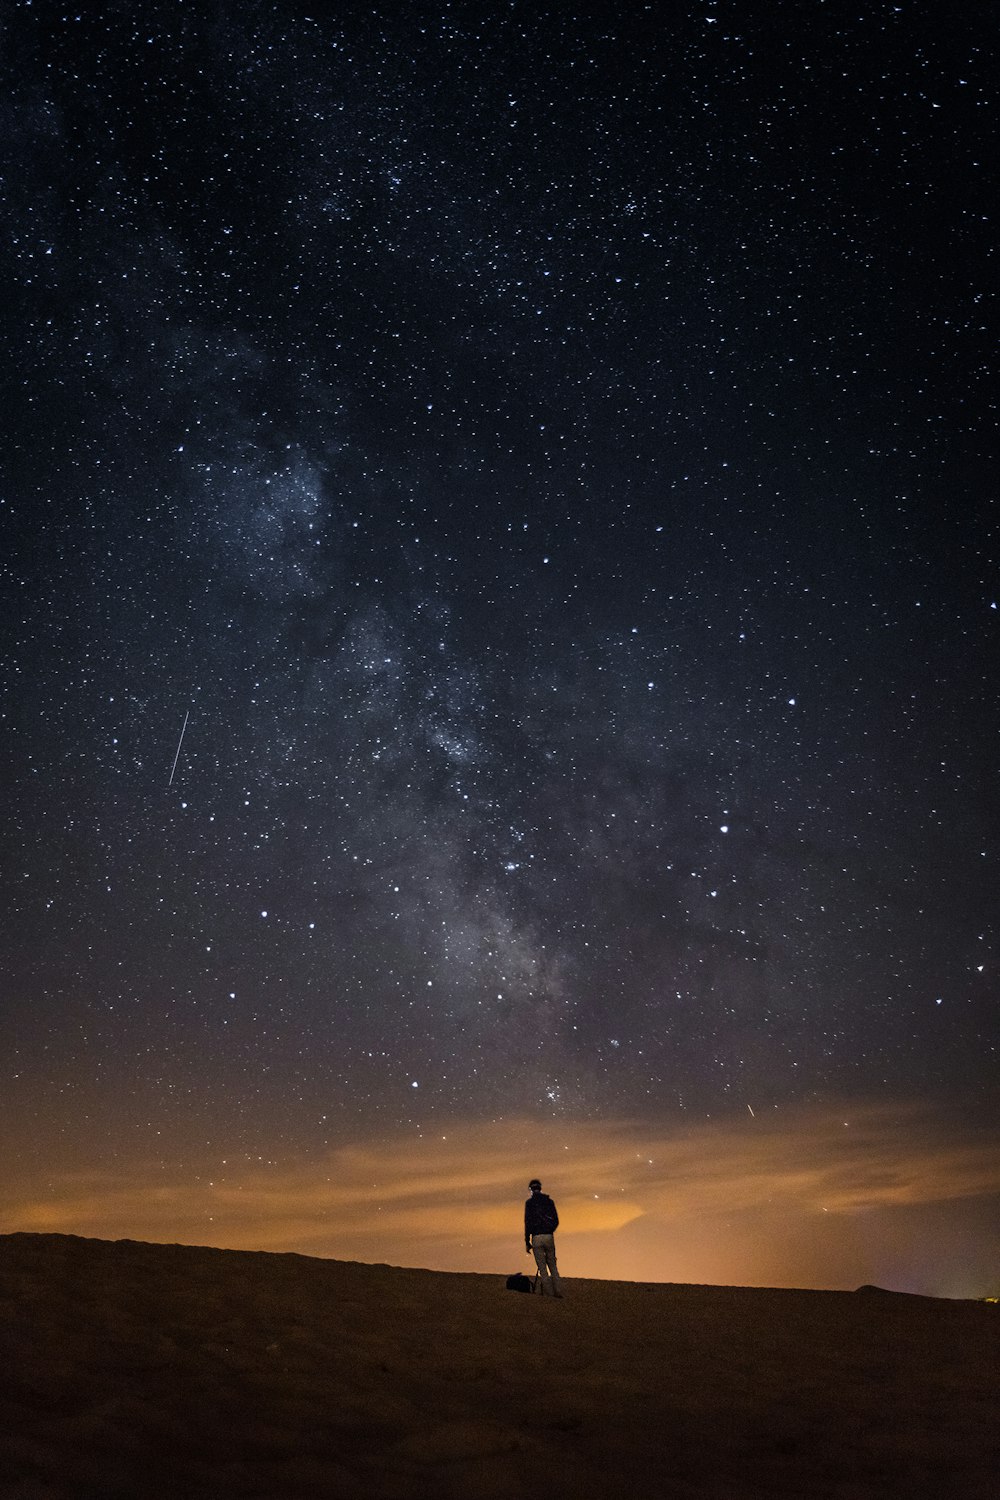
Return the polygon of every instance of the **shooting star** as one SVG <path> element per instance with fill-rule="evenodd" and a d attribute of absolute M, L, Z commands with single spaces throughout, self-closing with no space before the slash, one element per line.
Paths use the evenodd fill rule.
<path fill-rule="evenodd" d="M 188 723 L 189 709 L 186 713 L 179 739 L 170 775 L 168 782 L 168 786 L 172 785 L 173 780 L 180 753 L 181 747 Z"/>
<path fill-rule="evenodd" d="M 751 1107 L 748 1103 L 747 1107 L 752 1117 L 755 1118 L 755 1116 L 754 1112 Z"/>

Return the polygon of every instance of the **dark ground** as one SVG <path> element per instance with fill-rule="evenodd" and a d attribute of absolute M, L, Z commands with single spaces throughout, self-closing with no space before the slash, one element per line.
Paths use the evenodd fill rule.
<path fill-rule="evenodd" d="M 1000 1308 L 872 1291 L 850 1293 L 571 1281 L 563 1303 L 507 1293 L 502 1279 L 182 1246 L 17 1234 L 0 1237 L 0 1349 L 2 1353 L 0 1493 L 4 1500 L 224 1500 L 239 1497 L 405 1500 L 507 1497 L 762 1497 L 955 1497 L 995 1500 L 1000 1469 Z"/>

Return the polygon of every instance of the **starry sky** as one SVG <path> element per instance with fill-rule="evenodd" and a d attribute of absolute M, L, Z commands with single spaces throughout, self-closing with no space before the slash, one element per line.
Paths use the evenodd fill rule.
<path fill-rule="evenodd" d="M 539 1172 L 563 1208 L 562 1253 L 592 1273 L 826 1284 L 897 1274 L 915 1289 L 972 1291 L 967 1268 L 994 1266 L 998 1227 L 998 611 L 996 471 L 996 16 L 991 5 L 780 0 L 594 4 L 108 3 L 11 0 L 2 33 L 4 370 L 0 567 L 5 804 L 0 1106 L 4 1227 L 128 1233 L 482 1269 L 518 1251 L 526 1177 Z"/>

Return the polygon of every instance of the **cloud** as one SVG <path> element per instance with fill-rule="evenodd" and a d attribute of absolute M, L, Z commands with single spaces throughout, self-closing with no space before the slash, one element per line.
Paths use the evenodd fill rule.
<path fill-rule="evenodd" d="M 892 1250 L 892 1225 L 947 1210 L 954 1224 L 962 1218 L 962 1205 L 1000 1196 L 1000 1153 L 996 1136 L 963 1131 L 935 1114 L 870 1106 L 772 1112 L 762 1117 L 669 1128 L 638 1123 L 498 1122 L 409 1137 L 347 1143 L 323 1156 L 269 1165 L 236 1160 L 205 1162 L 197 1173 L 173 1178 L 140 1163 L 121 1171 L 80 1174 L 56 1180 L 44 1201 L 26 1192 L 7 1214 L 7 1228 L 201 1243 L 460 1269 L 500 1270 L 522 1249 L 520 1211 L 529 1178 L 539 1172 L 560 1206 L 559 1251 L 578 1275 L 632 1275 L 639 1279 L 772 1281 L 831 1285 L 870 1269 L 865 1242 L 877 1222 L 880 1256 Z"/>

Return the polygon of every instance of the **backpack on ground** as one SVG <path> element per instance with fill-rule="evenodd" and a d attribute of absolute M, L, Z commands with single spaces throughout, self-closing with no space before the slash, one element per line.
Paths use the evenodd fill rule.
<path fill-rule="evenodd" d="M 532 1293 L 535 1289 L 535 1281 L 537 1277 L 533 1280 L 524 1274 L 519 1272 L 507 1277 L 506 1284 L 506 1289 L 526 1293 Z"/>

